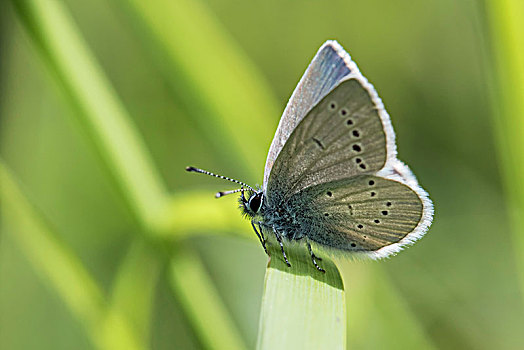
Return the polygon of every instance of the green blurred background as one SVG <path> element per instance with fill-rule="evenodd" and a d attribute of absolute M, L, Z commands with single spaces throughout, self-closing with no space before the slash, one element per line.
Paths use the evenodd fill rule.
<path fill-rule="evenodd" d="M 14 196 L 3 194 L 0 239 L 0 349 L 88 349 L 94 347 L 117 348 L 121 343 L 107 310 L 115 310 L 127 320 L 137 347 L 194 349 L 214 347 L 202 340 L 207 314 L 194 312 L 191 299 L 211 298 L 248 349 L 255 346 L 266 259 L 249 225 L 236 212 L 235 198 L 213 199 L 214 192 L 231 188 L 230 184 L 184 172 L 185 165 L 194 165 L 254 184 L 262 181 L 264 159 L 281 113 L 293 89 L 318 48 L 326 39 L 338 39 L 377 89 L 391 116 L 398 140 L 399 158 L 409 164 L 435 203 L 435 219 L 427 237 L 396 257 L 380 262 L 341 262 L 348 304 L 348 348 L 371 349 L 439 348 L 444 349 L 520 349 L 524 347 L 524 309 L 520 277 L 523 273 L 518 204 L 522 180 L 508 154 L 522 154 L 522 143 L 514 143 L 524 117 L 499 88 L 512 76 L 503 45 L 505 28 L 498 29 L 503 9 L 489 2 L 440 0 L 281 1 L 187 0 L 142 2 L 129 0 L 58 1 L 95 59 L 112 96 L 121 103 L 150 155 L 164 201 L 160 209 L 162 218 L 144 219 L 127 193 L 128 188 L 107 159 L 102 143 L 79 115 L 88 110 L 69 89 L 68 77 L 95 74 L 82 65 L 63 74 L 47 41 L 53 41 L 39 25 L 49 10 L 46 1 L 10 1 L 0 3 L 0 158 L 49 232 L 46 237 L 57 247 L 42 244 L 23 213 L 15 218 L 9 212 Z M 83 293 L 94 295 L 98 313 L 75 297 Z M 58 266 L 73 265 L 71 276 L 53 268 L 51 260 Z M 85 96 L 96 104 L 98 89 L 94 84 Z M 107 128 L 116 134 L 122 131 L 116 124 Z M 523 86 L 514 89 L 524 100 Z M 62 49 L 68 52 L 71 42 L 64 42 Z M 117 149 L 127 146 L 114 142 Z"/>

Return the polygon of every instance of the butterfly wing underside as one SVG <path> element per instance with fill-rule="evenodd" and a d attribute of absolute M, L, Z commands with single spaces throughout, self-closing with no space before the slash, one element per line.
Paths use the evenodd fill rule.
<path fill-rule="evenodd" d="M 363 174 L 374 174 L 384 167 L 387 159 L 387 137 L 377 108 L 371 97 L 360 81 L 353 77 L 349 77 L 341 83 L 317 105 L 309 113 L 295 129 L 280 153 L 273 167 L 267 186 L 267 196 L 272 204 L 278 205 L 290 198 L 293 194 L 313 185 L 329 182 Z"/>
<path fill-rule="evenodd" d="M 304 204 L 307 209 L 303 213 L 305 221 L 313 224 L 305 226 L 306 234 L 309 239 L 326 247 L 358 253 L 365 253 L 374 257 L 380 257 L 388 254 L 390 250 L 404 240 L 404 244 L 413 242 L 418 236 L 407 237 L 415 231 L 423 219 L 424 215 L 424 205 L 418 194 L 408 186 L 400 182 L 371 175 L 356 176 L 310 187 L 292 197 L 291 201 L 296 205 Z"/>
<path fill-rule="evenodd" d="M 431 202 L 407 166 L 397 160 L 394 133 L 388 116 L 374 89 L 357 70 L 353 73 L 343 78 L 296 126 L 279 153 L 272 167 L 266 186 L 267 199 L 272 207 L 288 206 L 292 208 L 305 224 L 303 233 L 312 241 L 334 249 L 364 253 L 374 258 L 384 257 L 401 250 L 403 246 L 414 241 L 425 233 L 431 222 L 433 211 Z"/>
<path fill-rule="evenodd" d="M 292 132 L 295 128 L 311 109 L 345 77 L 356 69 L 356 67 L 342 47 L 335 41 L 327 41 L 319 50 L 313 59 L 300 81 L 292 95 L 285 109 L 270 147 L 265 167 L 263 187 L 265 188 L 273 165 L 278 155 Z"/>

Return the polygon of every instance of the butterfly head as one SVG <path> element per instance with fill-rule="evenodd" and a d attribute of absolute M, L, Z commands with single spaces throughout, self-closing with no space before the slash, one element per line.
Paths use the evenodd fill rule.
<path fill-rule="evenodd" d="M 259 214 L 263 205 L 264 196 L 262 191 L 253 191 L 249 190 L 247 198 L 245 195 L 243 190 L 239 200 L 241 210 L 242 210 L 243 214 L 247 216 L 252 218 Z"/>

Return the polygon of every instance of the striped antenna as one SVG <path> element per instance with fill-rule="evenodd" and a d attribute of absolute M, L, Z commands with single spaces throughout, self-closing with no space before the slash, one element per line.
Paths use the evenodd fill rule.
<path fill-rule="evenodd" d="M 219 198 L 226 195 L 233 194 L 238 192 L 243 191 L 243 188 L 240 188 L 240 189 L 225 191 L 218 192 L 215 194 L 215 198 Z"/>
<path fill-rule="evenodd" d="M 191 172 L 195 172 L 204 174 L 212 176 L 226 180 L 236 183 L 242 186 L 244 186 L 248 188 L 254 192 L 258 192 L 255 190 L 250 186 L 240 181 L 224 176 L 215 174 L 198 168 L 192 167 L 186 167 L 186 171 Z M 224 193 L 227 194 L 229 193 Z"/>

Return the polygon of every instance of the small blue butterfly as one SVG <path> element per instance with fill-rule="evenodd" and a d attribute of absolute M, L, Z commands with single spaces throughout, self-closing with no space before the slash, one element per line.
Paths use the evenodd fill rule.
<path fill-rule="evenodd" d="M 410 169 L 396 158 L 395 136 L 389 116 L 374 88 L 361 73 L 346 51 L 335 41 L 327 41 L 319 50 L 297 86 L 284 112 L 271 145 L 266 163 L 262 190 L 257 190 L 242 182 L 192 167 L 185 170 L 219 177 L 241 185 L 240 189 L 217 193 L 217 197 L 241 191 L 240 203 L 243 213 L 248 217 L 264 249 L 267 254 L 265 234 L 274 235 L 279 244 L 286 264 L 291 266 L 285 252 L 284 243 L 288 241 L 304 241 L 310 253 L 313 264 L 320 271 L 325 272 L 317 263 L 318 258 L 313 252 L 311 244 L 332 251 L 356 256 L 365 255 L 375 259 L 385 257 L 398 252 L 424 235 L 432 223 L 433 205 L 427 194 L 420 186 Z"/>

